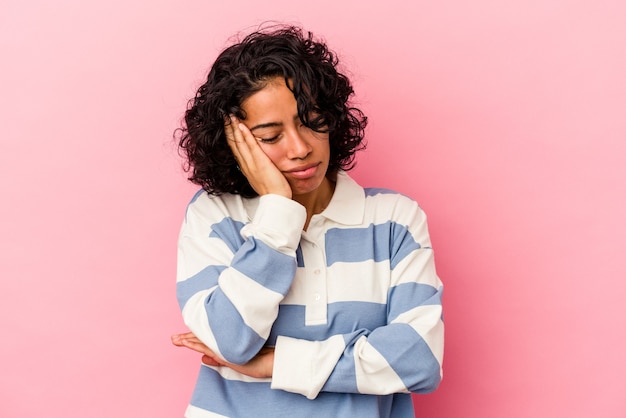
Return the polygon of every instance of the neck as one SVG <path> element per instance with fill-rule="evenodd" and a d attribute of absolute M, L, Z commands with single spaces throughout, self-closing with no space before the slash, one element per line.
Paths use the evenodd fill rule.
<path fill-rule="evenodd" d="M 335 187 L 335 183 L 324 177 L 324 180 L 317 189 L 309 193 L 301 195 L 294 195 L 293 199 L 305 207 L 307 213 L 307 217 L 304 229 L 307 229 L 309 222 L 313 215 L 321 213 L 328 205 L 333 195 Z"/>

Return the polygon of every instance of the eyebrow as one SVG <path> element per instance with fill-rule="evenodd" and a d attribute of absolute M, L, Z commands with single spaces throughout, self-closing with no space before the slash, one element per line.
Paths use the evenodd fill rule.
<path fill-rule="evenodd" d="M 257 130 L 257 129 L 270 128 L 279 127 L 283 126 L 283 122 L 267 122 L 269 123 L 264 123 L 256 125 L 250 129 L 251 132 Z M 293 118 L 294 121 L 299 120 L 299 116 L 296 114 Z"/>
<path fill-rule="evenodd" d="M 267 123 L 259 124 L 251 128 L 250 129 L 251 132 L 258 129 L 268 128 L 275 127 L 279 127 L 283 125 L 282 123 L 276 122 L 271 122 Z"/>

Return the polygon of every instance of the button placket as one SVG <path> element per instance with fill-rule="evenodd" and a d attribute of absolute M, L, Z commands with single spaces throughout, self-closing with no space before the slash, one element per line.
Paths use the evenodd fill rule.
<path fill-rule="evenodd" d="M 306 297 L 305 325 L 319 325 L 327 323 L 327 290 L 325 260 L 323 247 L 314 242 L 302 240 L 302 249 L 304 261 L 306 268 L 306 277 L 305 281 Z"/>

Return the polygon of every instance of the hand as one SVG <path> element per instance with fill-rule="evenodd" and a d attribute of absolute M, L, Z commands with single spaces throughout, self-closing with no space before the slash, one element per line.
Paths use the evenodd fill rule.
<path fill-rule="evenodd" d="M 272 377 L 273 364 L 274 360 L 274 347 L 263 347 L 254 358 L 244 365 L 239 365 L 228 362 L 220 358 L 192 333 L 188 332 L 183 334 L 173 335 L 171 338 L 174 345 L 181 347 L 185 347 L 203 354 L 202 362 L 207 365 L 216 367 L 221 366 L 227 367 L 245 375 L 256 378 L 267 378 Z"/>
<path fill-rule="evenodd" d="M 195 336 L 192 332 L 188 332 L 188 333 L 172 335 L 171 338 L 173 344 L 180 347 L 185 347 L 203 354 L 202 361 L 204 363 L 211 366 L 218 366 L 223 365 L 218 361 L 219 357 Z"/>
<path fill-rule="evenodd" d="M 253 188 L 259 195 L 272 194 L 276 194 L 284 196 L 291 199 L 292 195 L 291 187 L 284 176 L 267 155 L 263 151 L 257 140 L 246 126 L 233 115 L 226 119 L 224 125 L 227 141 L 239 165 L 240 169 Z"/>

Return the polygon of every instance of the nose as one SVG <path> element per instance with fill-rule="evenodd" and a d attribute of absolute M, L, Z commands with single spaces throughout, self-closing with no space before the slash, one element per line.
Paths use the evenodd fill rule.
<path fill-rule="evenodd" d="M 288 145 L 287 154 L 288 159 L 304 159 L 311 153 L 312 149 L 307 139 L 302 135 L 303 134 L 296 129 L 288 136 L 287 147 Z"/>

